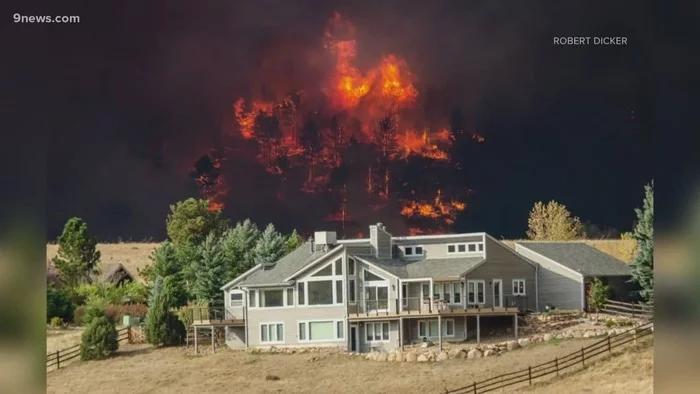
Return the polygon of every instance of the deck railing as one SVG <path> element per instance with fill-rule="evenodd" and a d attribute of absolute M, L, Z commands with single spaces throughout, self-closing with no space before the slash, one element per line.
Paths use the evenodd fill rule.
<path fill-rule="evenodd" d="M 224 306 L 191 306 L 192 322 L 215 321 L 243 320 L 243 316 L 242 313 L 235 314 Z"/>
<path fill-rule="evenodd" d="M 449 303 L 445 300 L 435 299 L 420 297 L 391 298 L 379 300 L 364 300 L 348 303 L 348 313 L 351 315 L 384 316 L 400 314 L 417 314 L 415 315 L 448 312 L 462 311 L 466 309 L 472 309 L 480 311 L 494 311 L 502 308 L 515 309 L 520 313 L 525 313 L 528 309 L 528 299 L 524 296 L 511 296 L 504 297 L 503 304 L 500 308 L 476 303 L 467 303 L 466 308 L 463 302 L 457 303 Z"/>

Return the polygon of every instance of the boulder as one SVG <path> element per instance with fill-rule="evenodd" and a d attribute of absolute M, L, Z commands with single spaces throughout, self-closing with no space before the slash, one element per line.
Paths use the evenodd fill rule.
<path fill-rule="evenodd" d="M 467 351 L 463 349 L 459 349 L 459 351 L 455 354 L 454 358 L 461 359 L 463 359 L 467 357 Z"/>
<path fill-rule="evenodd" d="M 373 356 L 373 353 L 368 353 L 363 357 L 367 360 L 372 360 Z"/>
<path fill-rule="evenodd" d="M 471 349 L 468 353 L 467 357 L 470 359 L 477 358 L 481 358 L 483 355 L 483 353 L 478 349 Z"/>
<path fill-rule="evenodd" d="M 421 343 L 420 347 L 422 348 L 426 348 L 432 346 L 433 344 L 432 342 L 429 341 Z"/>
<path fill-rule="evenodd" d="M 488 357 L 494 355 L 495 355 L 495 351 L 490 349 L 488 350 L 486 350 L 483 355 L 484 357 Z"/>
<path fill-rule="evenodd" d="M 376 361 L 387 361 L 388 359 L 388 354 L 386 353 L 379 353 L 376 357 Z"/>
<path fill-rule="evenodd" d="M 425 354 L 421 354 L 421 355 L 417 357 L 417 362 L 429 362 L 429 358 Z"/>
<path fill-rule="evenodd" d="M 405 360 L 404 353 L 401 351 L 396 351 L 394 354 L 394 360 L 392 360 L 398 362 L 402 362 Z"/>
<path fill-rule="evenodd" d="M 553 335 L 548 333 L 543 336 L 543 340 L 549 342 L 547 341 L 551 341 L 554 337 Z"/>
<path fill-rule="evenodd" d="M 444 352 L 442 352 L 436 356 L 436 361 L 443 361 L 449 359 L 449 357 L 448 353 Z"/>
<path fill-rule="evenodd" d="M 509 341 L 507 344 L 507 350 L 511 351 L 520 348 L 520 346 L 518 342 L 516 341 Z"/>
<path fill-rule="evenodd" d="M 452 349 L 448 352 L 450 358 L 456 358 L 458 354 L 461 350 L 462 349 Z"/>
<path fill-rule="evenodd" d="M 525 338 L 517 340 L 520 347 L 525 347 L 529 345 L 530 344 L 530 340 L 526 338 Z"/>
<path fill-rule="evenodd" d="M 418 358 L 418 356 L 414 353 L 407 353 L 405 356 L 405 361 L 408 362 L 416 362 Z"/>
<path fill-rule="evenodd" d="M 576 331 L 573 333 L 573 337 L 576 338 L 582 338 L 584 334 L 580 331 Z"/>

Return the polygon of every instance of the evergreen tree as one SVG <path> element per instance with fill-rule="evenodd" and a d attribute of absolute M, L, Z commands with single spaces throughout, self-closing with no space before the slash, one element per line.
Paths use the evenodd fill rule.
<path fill-rule="evenodd" d="M 99 273 L 98 266 L 101 256 L 100 252 L 96 248 L 97 241 L 88 234 L 88 229 L 87 224 L 81 218 L 73 217 L 66 222 L 62 233 L 58 238 L 58 255 L 52 260 L 60 274 L 61 283 L 69 288 L 75 287 L 81 283 L 92 283 L 92 276 Z"/>
<path fill-rule="evenodd" d="M 104 315 L 93 319 L 82 334 L 80 349 L 80 356 L 81 360 L 86 360 L 101 359 L 107 357 L 118 349 L 118 335 L 114 323 L 110 322 Z"/>
<path fill-rule="evenodd" d="M 304 243 L 304 240 L 297 232 L 295 228 L 292 233 L 289 236 L 286 241 L 286 254 L 290 253 L 295 250 L 299 247 Z"/>
<path fill-rule="evenodd" d="M 254 250 L 254 260 L 256 264 L 269 265 L 274 263 L 286 254 L 286 246 L 285 237 L 277 231 L 271 222 L 266 228 L 258 241 Z"/>
<path fill-rule="evenodd" d="M 169 345 L 178 344 L 181 340 L 184 333 L 184 326 L 170 309 L 173 308 L 173 296 L 174 290 L 172 277 L 163 278 L 157 277 L 151 289 L 148 306 L 149 306 L 148 312 L 146 318 L 146 325 L 145 329 L 146 339 L 149 343 L 156 345 L 162 344 Z"/>
<path fill-rule="evenodd" d="M 232 280 L 255 265 L 254 256 L 254 249 L 261 235 L 260 229 L 249 219 L 247 219 L 242 222 L 238 222 L 234 228 L 225 232 L 222 238 L 224 252 L 226 263 L 225 282 Z"/>
<path fill-rule="evenodd" d="M 220 300 L 222 294 L 220 288 L 224 284 L 225 262 L 226 264 L 224 250 L 220 237 L 211 232 L 199 249 L 198 257 L 194 264 L 195 280 L 192 289 L 194 298 L 198 300 L 205 300 L 214 303 Z"/>
<path fill-rule="evenodd" d="M 637 217 L 637 223 L 633 232 L 633 237 L 636 241 L 636 250 L 631 267 L 632 281 L 637 283 L 641 287 L 640 294 L 645 300 L 649 301 L 653 300 L 654 294 L 654 231 L 653 227 L 654 215 L 654 184 L 652 180 L 650 184 L 645 186 L 645 196 L 642 209 L 635 209 Z"/>

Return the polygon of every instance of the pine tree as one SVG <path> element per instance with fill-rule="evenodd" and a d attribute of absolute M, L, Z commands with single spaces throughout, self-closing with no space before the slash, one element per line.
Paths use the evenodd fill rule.
<path fill-rule="evenodd" d="M 195 281 L 192 288 L 194 298 L 198 300 L 205 300 L 211 303 L 218 301 L 222 297 L 220 288 L 224 283 L 225 263 L 226 265 L 224 250 L 220 237 L 211 232 L 199 248 L 198 258 L 194 263 Z"/>
<path fill-rule="evenodd" d="M 146 318 L 146 325 L 145 329 L 146 339 L 149 343 L 156 345 L 164 344 L 167 345 L 179 344 L 184 333 L 184 326 L 171 310 L 174 307 L 173 302 L 173 294 L 175 291 L 173 284 L 173 277 L 161 278 L 163 277 L 157 277 L 151 290 L 148 304 L 149 308 Z"/>
<path fill-rule="evenodd" d="M 645 196 L 642 209 L 635 209 L 637 219 L 637 223 L 633 232 L 633 237 L 636 241 L 636 250 L 631 267 L 632 281 L 636 283 L 641 287 L 640 294 L 646 301 L 652 301 L 654 297 L 654 231 L 653 227 L 654 215 L 654 184 L 652 180 L 650 184 L 645 186 Z"/>
<path fill-rule="evenodd" d="M 256 264 L 261 264 L 264 266 L 273 264 L 286 254 L 286 246 L 285 237 L 278 232 L 277 231 L 271 222 L 266 228 L 258 241 L 254 250 L 254 260 Z"/>
<path fill-rule="evenodd" d="M 260 229 L 249 219 L 247 219 L 242 222 L 238 222 L 234 228 L 225 232 L 222 238 L 222 241 L 226 263 L 225 282 L 232 280 L 255 265 L 254 258 L 254 249 L 261 235 Z"/>
<path fill-rule="evenodd" d="M 100 252 L 96 248 L 97 241 L 88 234 L 88 229 L 87 224 L 81 218 L 73 217 L 66 222 L 62 233 L 58 238 L 58 255 L 52 260 L 60 274 L 61 283 L 70 289 L 82 283 L 91 283 L 93 276 L 99 272 L 98 266 L 101 256 Z"/>
<path fill-rule="evenodd" d="M 295 250 L 299 247 L 304 243 L 304 240 L 297 232 L 295 228 L 292 233 L 289 236 L 286 241 L 286 254 L 290 253 Z"/>

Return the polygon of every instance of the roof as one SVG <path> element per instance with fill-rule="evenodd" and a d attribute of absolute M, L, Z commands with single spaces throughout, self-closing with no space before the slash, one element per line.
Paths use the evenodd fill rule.
<path fill-rule="evenodd" d="M 103 266 L 99 275 L 94 278 L 101 283 L 107 282 L 111 282 L 115 283 L 120 282 L 126 278 L 130 280 L 134 280 L 134 276 L 126 268 L 123 264 L 117 262 L 115 263 L 108 263 Z"/>
<path fill-rule="evenodd" d="M 485 260 L 482 257 L 442 258 L 438 259 L 404 260 L 395 258 L 391 259 L 379 259 L 375 257 L 367 256 L 358 256 L 358 258 L 365 260 L 390 273 L 402 279 L 419 278 L 436 278 L 459 277 Z"/>
<path fill-rule="evenodd" d="M 239 283 L 240 286 L 246 286 L 284 284 L 287 278 L 291 276 L 296 272 L 308 264 L 329 253 L 321 251 L 311 252 L 309 243 L 308 241 L 276 262 L 273 266 L 265 269 L 260 269 L 253 273 L 246 279 Z"/>
<path fill-rule="evenodd" d="M 630 275 L 630 267 L 625 263 L 585 243 L 579 242 L 518 242 L 515 244 L 523 247 L 554 261 L 559 264 L 580 273 L 585 276 L 623 276 Z"/>

